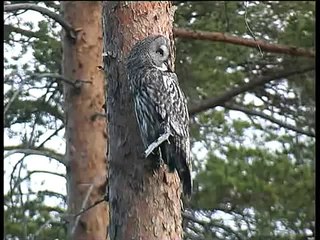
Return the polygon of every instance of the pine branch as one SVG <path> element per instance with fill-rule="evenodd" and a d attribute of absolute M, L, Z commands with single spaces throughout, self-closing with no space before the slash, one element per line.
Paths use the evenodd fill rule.
<path fill-rule="evenodd" d="M 36 32 L 35 32 L 12 26 L 13 25 L 4 24 L 4 33 L 8 33 L 6 34 L 5 35 L 4 40 L 7 41 L 9 40 L 9 33 L 14 32 L 25 36 L 29 38 L 39 38 L 40 36 L 41 35 Z"/>
<path fill-rule="evenodd" d="M 19 10 L 33 10 L 38 12 L 51 18 L 60 24 L 65 30 L 72 39 L 75 39 L 76 37 L 76 33 L 72 26 L 67 22 L 66 22 L 64 18 L 58 14 L 46 8 L 39 6 L 35 4 L 26 3 L 22 4 L 14 4 L 4 5 L 4 11 L 7 12 L 13 12 Z"/>
<path fill-rule="evenodd" d="M 6 158 L 13 154 L 20 153 L 28 155 L 39 155 L 54 159 L 65 166 L 67 166 L 67 162 L 64 159 L 64 155 L 58 153 L 50 149 L 44 148 L 39 149 L 25 148 L 25 146 L 17 145 L 19 146 L 4 146 L 4 151 L 10 151 L 4 155 L 4 158 Z"/>
<path fill-rule="evenodd" d="M 255 110 L 250 109 L 240 106 L 233 104 L 229 104 L 225 103 L 227 104 L 222 105 L 226 108 L 231 110 L 240 111 L 246 114 L 260 117 L 270 121 L 282 127 L 296 132 L 302 134 L 306 135 L 310 137 L 315 137 L 315 134 L 311 132 L 307 131 L 304 130 L 276 119 L 262 112 L 259 112 Z"/>
<path fill-rule="evenodd" d="M 206 221 L 198 219 L 190 214 L 183 212 L 182 215 L 182 217 L 188 220 L 198 224 L 206 228 L 216 227 L 217 228 L 223 229 L 223 230 L 232 234 L 238 239 L 241 240 L 243 239 L 237 232 L 233 230 L 229 227 L 225 225 L 221 224 L 218 223 L 212 220 L 210 221 Z"/>
<path fill-rule="evenodd" d="M 223 104 L 231 99 L 236 96 L 240 94 L 248 91 L 272 81 L 276 80 L 280 80 L 288 77 L 293 75 L 300 74 L 310 71 L 314 70 L 314 66 L 310 66 L 302 69 L 296 70 L 285 71 L 281 73 L 274 74 L 273 76 L 264 76 L 255 80 L 253 80 L 243 85 L 229 90 L 217 97 L 206 99 L 198 103 L 193 104 L 189 106 L 189 113 L 190 115 L 194 115 L 201 112 L 215 107 Z"/>
<path fill-rule="evenodd" d="M 258 45 L 261 50 L 268 52 L 285 54 L 297 56 L 301 56 L 311 58 L 315 58 L 315 52 L 307 49 L 300 48 L 293 46 L 289 46 L 277 44 L 271 44 L 261 40 L 256 40 L 246 39 L 239 37 L 231 36 L 224 33 L 218 32 L 211 32 L 197 31 L 180 28 L 174 28 L 173 32 L 174 32 L 175 37 L 188 39 L 201 40 L 206 40 L 218 42 L 223 42 L 238 45 L 256 48 Z"/>
<path fill-rule="evenodd" d="M 53 73 L 44 73 L 40 74 L 32 74 L 31 77 L 40 78 L 51 78 L 63 81 L 64 82 L 71 85 L 72 86 L 77 89 L 79 89 L 84 85 L 82 84 L 86 83 L 92 84 L 92 81 L 79 80 L 75 80 L 75 81 L 69 79 L 61 75 Z"/>

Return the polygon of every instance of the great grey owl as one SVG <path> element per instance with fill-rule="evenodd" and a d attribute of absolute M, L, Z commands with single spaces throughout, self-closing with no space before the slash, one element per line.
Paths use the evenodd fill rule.
<path fill-rule="evenodd" d="M 144 147 L 146 148 L 165 133 L 170 133 L 170 137 L 150 154 L 157 159 L 167 164 L 171 173 L 176 169 L 183 184 L 183 193 L 189 196 L 191 195 L 190 156 L 190 147 L 189 130 L 188 126 L 189 118 L 186 99 L 178 84 L 178 80 L 176 75 L 170 68 L 168 61 L 170 58 L 170 44 L 168 39 L 160 34 L 156 36 L 150 36 L 136 43 L 133 47 L 127 59 L 127 71 L 129 84 L 133 97 L 136 117 Z"/>

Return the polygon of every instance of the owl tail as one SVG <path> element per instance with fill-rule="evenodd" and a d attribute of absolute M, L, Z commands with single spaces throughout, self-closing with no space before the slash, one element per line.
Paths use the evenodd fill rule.
<path fill-rule="evenodd" d="M 168 165 L 169 169 L 170 172 L 174 172 L 175 168 L 176 169 L 180 179 L 182 181 L 183 187 L 183 193 L 188 196 L 191 196 L 191 187 L 192 189 L 190 171 L 188 165 L 186 161 L 186 153 L 178 147 L 172 138 L 169 143 L 167 142 L 163 144 L 162 149 L 163 154 L 165 163 Z"/>
<path fill-rule="evenodd" d="M 185 158 L 183 162 L 182 159 L 181 159 L 177 161 L 176 165 L 176 169 L 181 180 L 183 185 L 183 190 L 184 194 L 190 197 L 191 195 L 191 189 L 192 187 L 191 182 L 191 178 L 189 169 L 186 163 Z"/>

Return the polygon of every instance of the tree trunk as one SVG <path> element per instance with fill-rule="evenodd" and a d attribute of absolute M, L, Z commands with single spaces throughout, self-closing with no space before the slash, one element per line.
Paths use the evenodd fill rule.
<path fill-rule="evenodd" d="M 98 68 L 102 65 L 102 26 L 101 21 L 102 7 L 100 2 L 91 2 L 70 1 L 66 2 L 62 2 L 62 6 L 65 19 L 77 30 L 77 36 L 75 40 L 71 39 L 65 34 L 63 41 L 63 73 L 66 78 L 73 81 L 80 80 L 75 86 L 65 83 L 64 89 L 66 120 L 66 157 L 69 163 L 69 167 L 67 169 L 68 211 L 71 216 L 80 212 L 82 208 L 85 208 L 104 198 L 105 193 L 107 173 L 106 152 L 106 120 L 102 117 L 95 117 L 95 113 L 104 113 L 105 94 L 104 89 L 104 72 Z M 107 226 L 109 221 L 108 212 L 108 208 L 105 203 L 101 203 L 82 214 L 78 218 L 71 218 L 70 224 L 68 229 L 69 235 L 69 239 L 82 240 L 101 240 L 106 239 L 107 231 Z"/>
<path fill-rule="evenodd" d="M 172 32 L 174 11 L 170 2 L 103 2 L 103 10 L 104 46 L 106 55 L 105 60 L 105 67 L 108 83 L 108 97 L 107 101 L 108 117 L 108 129 L 110 141 L 108 158 L 110 165 L 109 179 L 110 225 L 110 240 L 119 240 L 137 239 L 146 240 L 158 239 L 165 240 L 182 240 L 180 188 L 177 173 L 169 173 L 167 169 L 163 168 L 153 171 L 151 165 L 151 160 L 142 157 L 143 148 L 133 109 L 133 104 L 128 85 L 125 69 L 125 60 L 133 44 L 149 35 L 160 34 L 167 36 L 171 41 L 171 45 L 173 50 L 173 36 Z"/>

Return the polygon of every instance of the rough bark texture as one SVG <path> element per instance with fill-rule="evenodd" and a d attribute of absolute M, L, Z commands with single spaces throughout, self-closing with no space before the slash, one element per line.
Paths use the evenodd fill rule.
<path fill-rule="evenodd" d="M 107 101 L 108 117 L 108 129 L 110 141 L 108 158 L 110 162 L 109 182 L 110 220 L 110 240 L 126 240 L 130 239 L 143 240 L 159 239 L 164 240 L 178 240 L 182 239 L 180 187 L 179 179 L 176 173 L 169 173 L 165 167 L 154 171 L 151 166 L 151 160 L 141 157 L 144 151 L 133 110 L 133 104 L 129 90 L 125 69 L 125 60 L 133 44 L 149 35 L 160 34 L 167 36 L 171 41 L 173 50 L 173 36 L 172 31 L 174 10 L 170 2 L 103 2 L 104 34 L 105 51 L 108 55 L 105 59 L 105 67 L 108 85 L 108 97 Z"/>
<path fill-rule="evenodd" d="M 101 21 L 102 7 L 100 2 L 62 2 L 62 7 L 65 19 L 77 30 L 77 36 L 75 40 L 70 39 L 65 33 L 63 41 L 63 73 L 66 78 L 73 80 L 77 80 L 90 81 L 90 83 L 83 83 L 79 89 L 69 84 L 65 84 L 64 89 L 66 122 L 66 158 L 70 164 L 67 170 L 68 184 L 67 182 L 68 198 L 68 212 L 72 215 L 79 213 L 81 209 L 89 206 L 102 199 L 105 193 L 107 172 L 106 153 L 106 123 L 105 118 L 98 117 L 94 118 L 94 114 L 98 112 L 103 113 L 104 111 L 103 105 L 105 101 L 104 82 L 104 73 L 97 66 L 102 66 L 102 26 Z M 69 239 L 82 240 L 99 240 L 106 239 L 108 221 L 109 221 L 107 203 L 102 203 L 82 214 L 78 219 L 71 219 L 69 227 Z"/>

